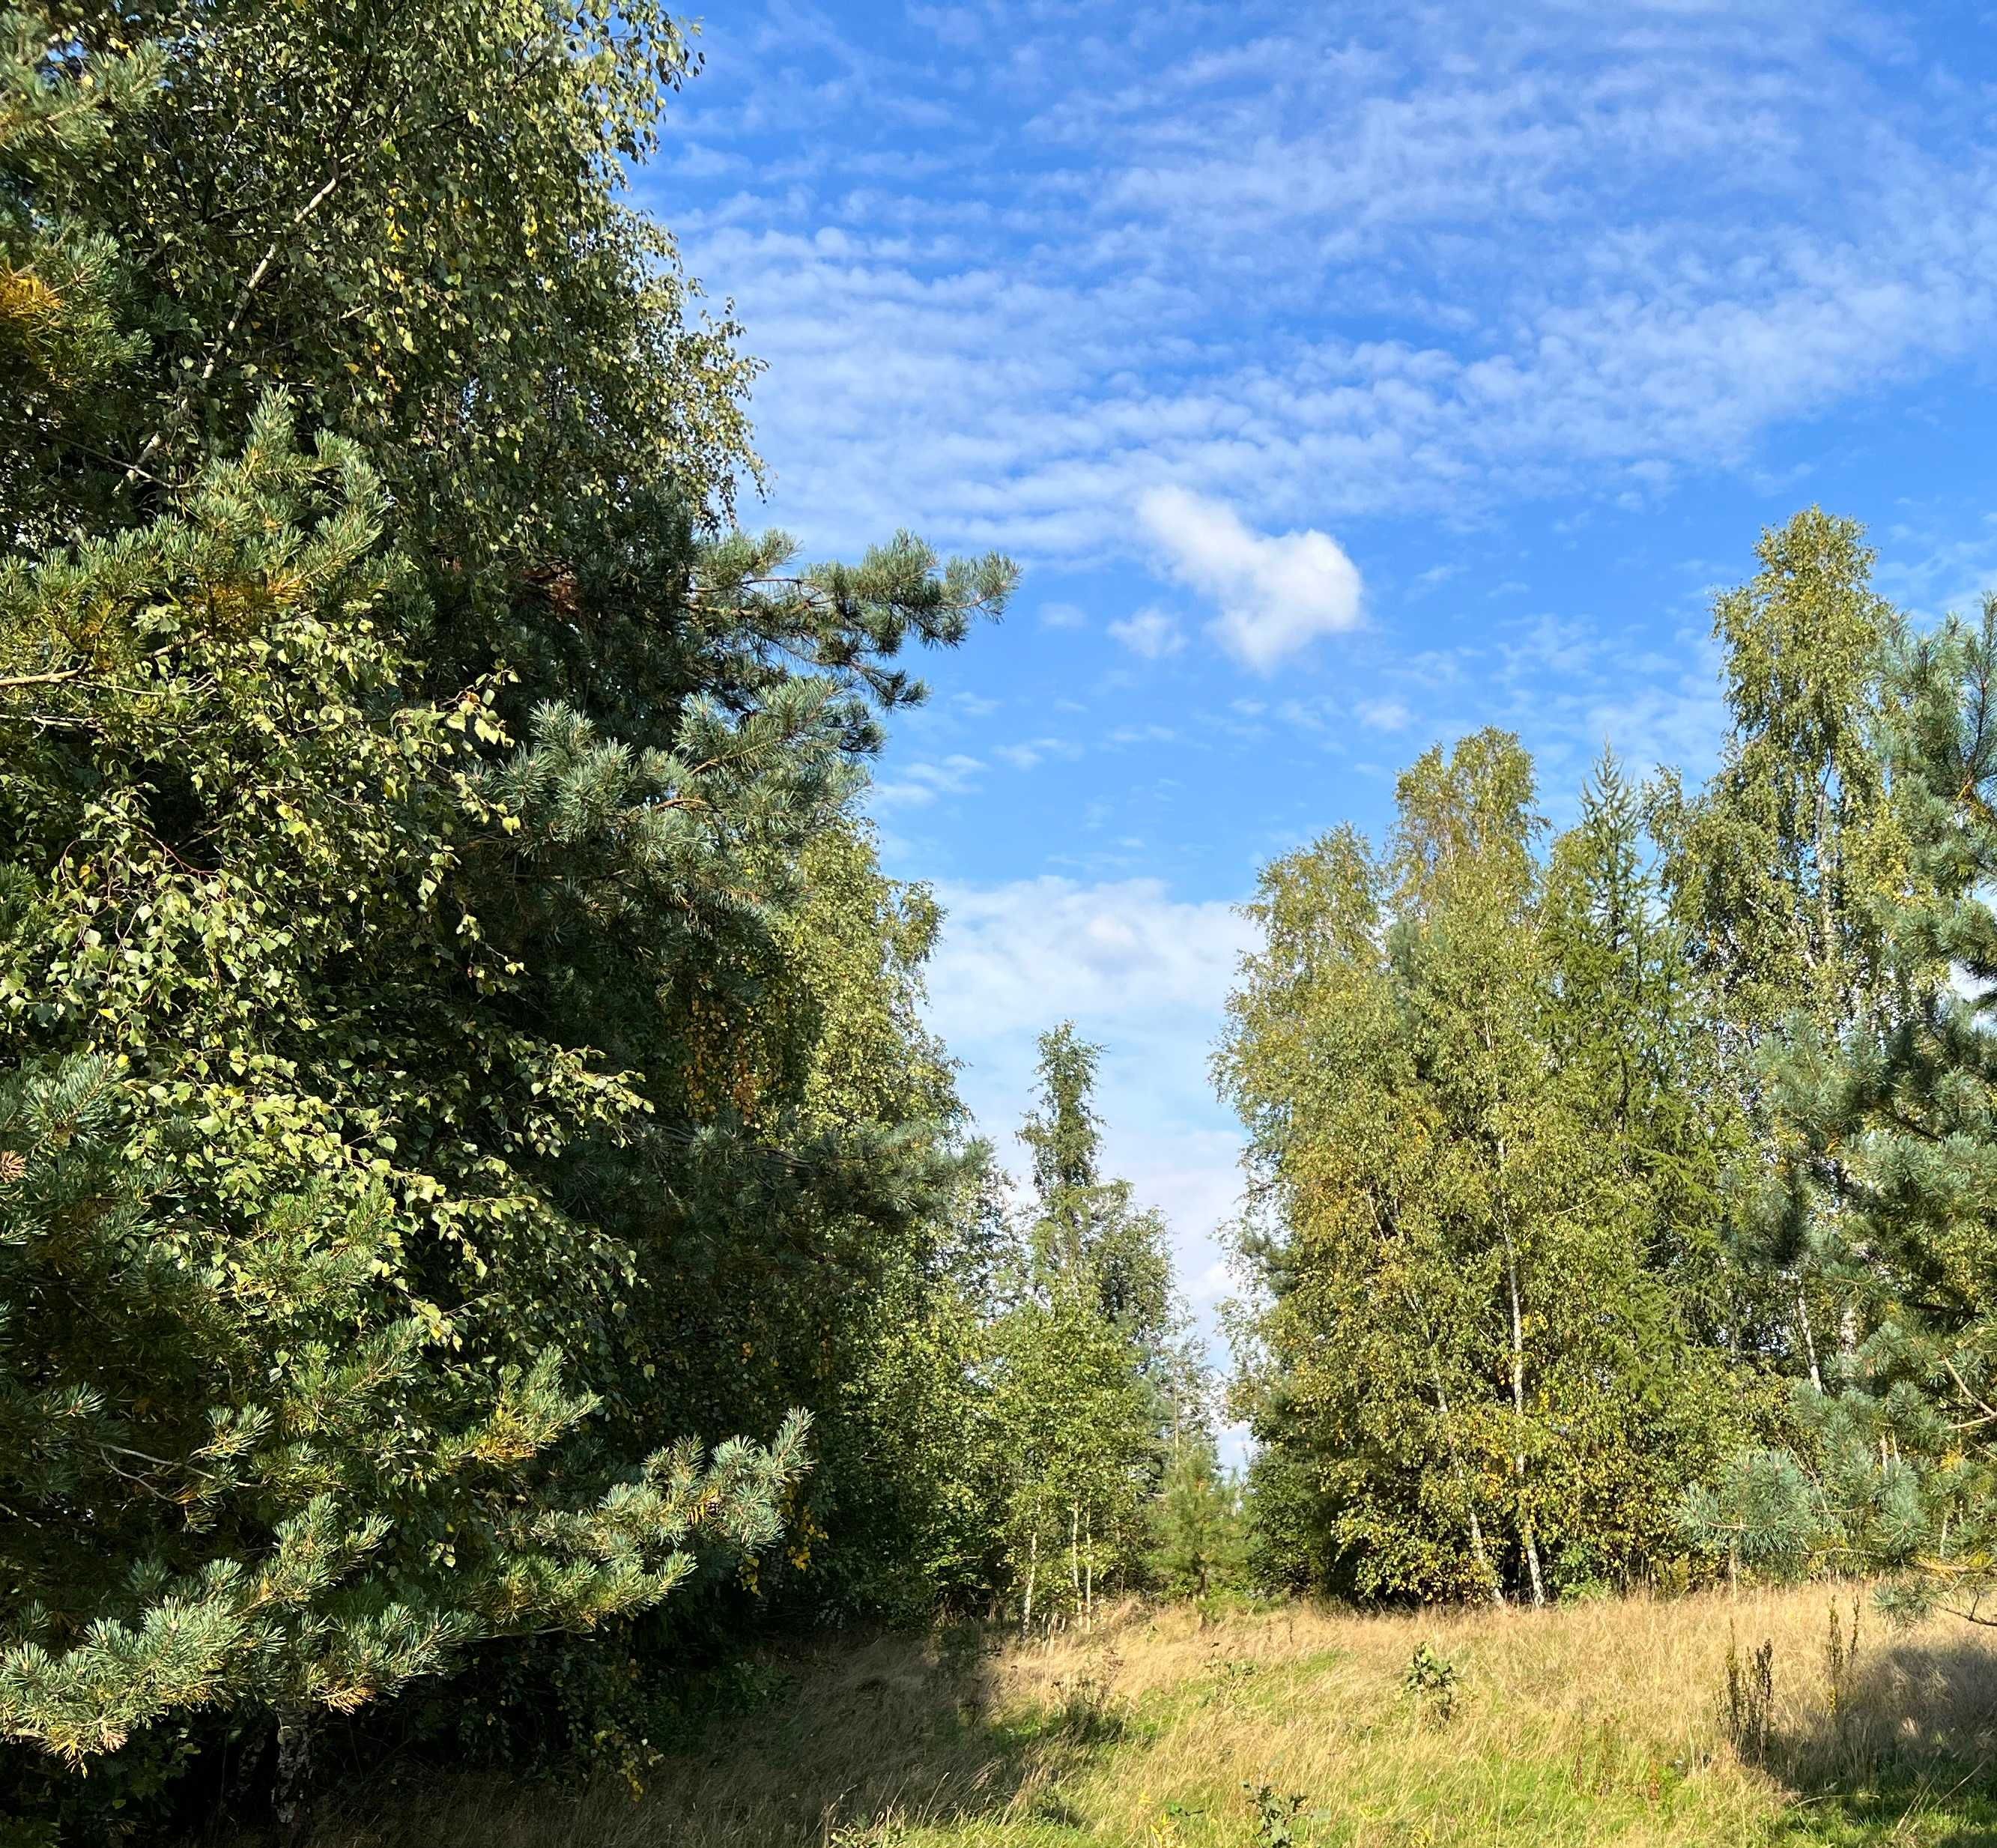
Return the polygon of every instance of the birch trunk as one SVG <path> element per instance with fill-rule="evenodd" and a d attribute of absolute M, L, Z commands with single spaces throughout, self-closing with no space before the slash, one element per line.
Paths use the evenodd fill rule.
<path fill-rule="evenodd" d="M 1085 1520 L 1084 1596 L 1085 1630 L 1092 1633 L 1093 1608 L 1093 1545 L 1092 1513 Z"/>
<path fill-rule="evenodd" d="M 1501 1578 L 1493 1567 L 1488 1555 L 1472 1488 L 1454 1428 L 1453 1419 L 1438 1360 L 1431 1343 L 1430 1352 L 1432 1378 L 1453 1475 L 1465 1505 L 1472 1557 L 1486 1584 L 1493 1604 L 1502 1608 L 1506 1601 Z"/>
<path fill-rule="evenodd" d="M 1808 1362 L 1809 1374 L 1813 1387 L 1821 1392 L 1823 1383 L 1802 1279 L 1799 1273 L 1796 1279 L 1796 1304 L 1799 1328 Z"/>
<path fill-rule="evenodd" d="M 1539 1557 L 1530 1518 L 1523 1510 L 1526 1464 L 1526 1444 L 1525 1371 L 1522 1308 L 1516 1246 L 1508 1229 L 1504 1236 L 1511 1322 L 1511 1367 L 1515 1436 L 1512 1461 L 1516 1488 L 1520 1502 L 1519 1532 L 1536 1608 L 1545 1605 L 1545 1595 Z"/>
<path fill-rule="evenodd" d="M 1417 1326 L 1423 1331 L 1438 1412 L 1450 1459 L 1452 1476 L 1462 1496 L 1467 1513 L 1471 1555 L 1494 1605 L 1501 1608 L 1506 1603 L 1502 1581 L 1489 1560 L 1475 1502 L 1474 1491 L 1462 1457 L 1430 1323 L 1415 1291 L 1403 1281 L 1402 1294 Z"/>

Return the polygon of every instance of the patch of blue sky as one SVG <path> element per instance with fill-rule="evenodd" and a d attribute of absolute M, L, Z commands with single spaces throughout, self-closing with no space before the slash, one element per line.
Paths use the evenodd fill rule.
<path fill-rule="evenodd" d="M 1523 0 L 1509 7 L 980 0 L 934 5 L 744 0 L 704 28 L 707 63 L 639 190 L 769 364 L 755 410 L 774 488 L 764 513 L 816 555 L 849 552 L 907 526 L 945 550 L 1005 549 L 1027 569 L 1013 614 L 933 667 L 934 704 L 899 726 L 874 800 L 892 871 L 936 882 L 952 908 L 933 1008 L 966 1064 L 966 1093 L 995 1129 L 1019 1117 L 1035 1032 L 1065 1014 L 1105 1044 L 1113 1153 L 1180 1226 L 1188 1284 L 1205 1305 L 1223 1291 L 1213 1228 L 1232 1209 L 1234 1138 L 1205 1076 L 1257 864 L 1342 819 L 1381 826 L 1397 770 L 1426 745 L 1491 722 L 1519 730 L 1540 763 L 1546 810 L 1559 819 L 1605 743 L 1634 767 L 1709 767 L 1722 724 L 1708 614 L 1713 588 L 1747 575 L 1757 531 L 1812 500 L 1868 522 L 1885 591 L 1923 614 L 1969 602 L 1997 573 L 1992 332 L 1997 323 L 1997 42 L 1981 6 L 1859 7 L 1831 0 Z"/>

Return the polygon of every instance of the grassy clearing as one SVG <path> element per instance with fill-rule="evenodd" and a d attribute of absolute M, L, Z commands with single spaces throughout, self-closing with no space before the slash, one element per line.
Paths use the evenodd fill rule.
<path fill-rule="evenodd" d="M 711 1732 L 700 1750 L 668 1763 L 639 1802 L 607 1788 L 574 1796 L 482 1779 L 392 1800 L 388 1822 L 349 1821 L 324 1835 L 321 1848 L 1073 1848 L 1073 1844 L 1340 1844 L 1342 1848 L 1501 1848 L 1505 1845 L 1912 1844 L 1950 1848 L 1997 1843 L 1997 1639 L 1951 1620 L 1889 1633 L 1864 1607 L 1855 1659 L 1837 1660 L 1828 1590 L 1588 1604 L 1550 1612 L 1357 1616 L 1301 1605 L 1205 1622 L 1195 1611 L 1130 1612 L 1092 1638 L 987 1648 L 971 1637 L 887 1638 L 785 1659 L 792 1678 L 763 1712 Z M 1422 1643 L 1455 1672 L 1453 1688 L 1410 1695 L 1402 1681 Z M 1754 1651 L 1767 1642 L 1773 1699 L 1762 1713 Z M 1733 1720 L 1726 1703 L 1730 1640 L 1739 1674 Z M 1854 1600 L 1837 1596 L 1840 1644 Z"/>

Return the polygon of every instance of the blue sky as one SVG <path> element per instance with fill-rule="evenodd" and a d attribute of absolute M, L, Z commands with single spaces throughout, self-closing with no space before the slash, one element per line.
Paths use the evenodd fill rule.
<path fill-rule="evenodd" d="M 1997 46 L 1980 6 L 1894 10 L 1757 0 L 1516 0 L 1506 6 L 812 3 L 733 5 L 703 22 L 706 64 L 639 190 L 768 365 L 755 409 L 772 492 L 754 519 L 788 528 L 812 556 L 849 553 L 905 526 L 944 550 L 1007 550 L 1026 570 L 1015 610 L 933 669 L 933 705 L 899 724 L 874 801 L 891 871 L 935 884 L 952 915 L 932 989 L 974 1106 L 995 1128 L 1017 1120 L 1036 1032 L 1065 1015 L 1104 1043 L 1112 1153 L 1177 1225 L 1185 1283 L 1205 1312 L 1226 1290 L 1212 1233 L 1233 1202 L 1236 1138 L 1205 1075 L 1257 865 L 1341 819 L 1382 822 L 1396 770 L 1431 743 L 1495 721 L 1524 736 L 1556 820 L 1605 742 L 1637 766 L 1709 767 L 1721 724 L 1708 622 L 1712 591 L 1748 574 L 1758 530 L 1812 500 L 1868 522 L 1887 593 L 1920 613 L 1965 604 L 1996 576 Z"/>

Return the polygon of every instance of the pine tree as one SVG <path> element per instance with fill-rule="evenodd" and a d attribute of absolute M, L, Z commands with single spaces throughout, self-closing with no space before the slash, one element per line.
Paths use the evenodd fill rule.
<path fill-rule="evenodd" d="M 267 1718 L 294 1772 L 312 1722 L 448 1665 L 472 1639 L 557 1627 L 619 1635 L 682 1581 L 703 1533 L 725 1557 L 762 1549 L 797 1500 L 801 1426 L 764 1395 L 702 1396 L 725 1332 L 688 1322 L 679 1278 L 789 1270 L 788 1306 L 881 1232 L 909 1288 L 954 1171 L 947 1084 L 919 1033 L 842 1043 L 816 1007 L 769 1010 L 771 991 L 800 987 L 815 843 L 845 826 L 889 713 L 923 696 L 899 656 L 959 640 L 1011 584 L 1002 560 L 945 564 L 905 534 L 851 564 L 800 565 L 787 538 L 729 530 L 736 481 L 755 474 L 740 400 L 754 371 L 727 321 L 700 318 L 667 235 L 616 196 L 692 60 L 678 29 L 647 5 L 286 7 L 202 0 L 168 13 L 27 5 L 0 36 L 0 360 L 26 415 L 0 434 L 0 1052 L 35 1085 L 102 1073 L 133 1199 L 88 1222 L 29 1200 L 5 1279 L 15 1405 L 78 1405 L 94 1437 L 1 1490 L 0 1708 L 10 1799 L 64 1755 L 173 1756 L 210 1708 Z M 172 1273 L 98 1339 L 77 1281 L 127 1261 L 135 1238 Z M 842 1111 L 829 1094 L 882 1050 L 909 1081 Z M 757 1432 L 700 1463 L 691 1430 Z M 24 1130 L 19 1184 L 40 1188 L 43 1156 Z"/>
<path fill-rule="evenodd" d="M 533 1149 L 629 1114 L 629 1086 L 564 1049 L 479 1023 L 477 921 L 452 902 L 447 868 L 513 831 L 479 772 L 476 738 L 497 728 L 477 690 L 443 710 L 397 698 L 403 590 L 379 546 L 381 491 L 361 461 L 334 440 L 309 459 L 290 446 L 287 405 L 267 402 L 242 461 L 211 467 L 181 517 L 0 574 L 0 639 L 63 666 L 15 679 L 0 705 L 0 813 L 9 847 L 0 997 L 7 1043 L 30 1061 L 6 1102 L 4 1273 L 7 1522 L 0 1543 L 0 1731 L 81 1764 L 180 1708 L 249 1706 L 275 1716 L 287 1800 L 316 1715 L 347 1710 L 445 1666 L 471 1639 L 551 1624 L 586 1628 L 657 1602 L 686 1577 L 696 1529 L 765 1546 L 801 1464 L 802 1420 L 766 1452 L 733 1443 L 705 1465 L 685 1443 L 608 1467 L 560 1455 L 596 1401 L 567 1381 L 559 1339 L 579 1347 L 623 1266 L 529 1177 Z M 413 1089 L 420 1039 L 451 1020 L 450 1043 L 533 1067 L 540 1101 L 505 1139 L 485 1127 L 485 1185 L 448 1184 L 412 1133 L 437 1096 L 376 1094 L 327 1077 L 371 1057 Z"/>
<path fill-rule="evenodd" d="M 1170 1597 L 1196 1598 L 1244 1588 L 1247 1577 L 1247 1526 L 1241 1484 L 1220 1469 L 1213 1441 L 1203 1433 L 1176 1444 L 1163 1477 L 1154 1519 L 1155 1539 L 1148 1564 L 1152 1582 Z"/>
<path fill-rule="evenodd" d="M 1747 1457 L 1731 1477 L 1692 1500 L 1687 1517 L 1715 1548 L 1889 1574 L 1894 1601 L 1916 1608 L 1936 1603 L 1979 1621 L 1997 1577 L 1997 1456 L 1988 1435 L 1997 1378 L 1997 1322 L 1990 1293 L 1993 1150 L 1997 1150 L 1997 1064 L 1989 1024 L 1997 974 L 1997 915 L 1988 899 L 1997 864 L 1997 748 L 1990 719 L 1997 696 L 1997 599 L 1986 599 L 1979 622 L 1950 619 L 1932 635 L 1898 638 L 1887 662 L 1890 723 L 1886 752 L 1895 816 L 1910 846 L 1908 876 L 1896 891 L 1873 895 L 1888 995 L 1837 1038 L 1802 1017 L 1770 1059 L 1769 1083 L 1784 1160 L 1768 1202 L 1833 1265 L 1845 1288 L 1845 1336 L 1796 1396 L 1804 1440 L 1788 1453 Z"/>

